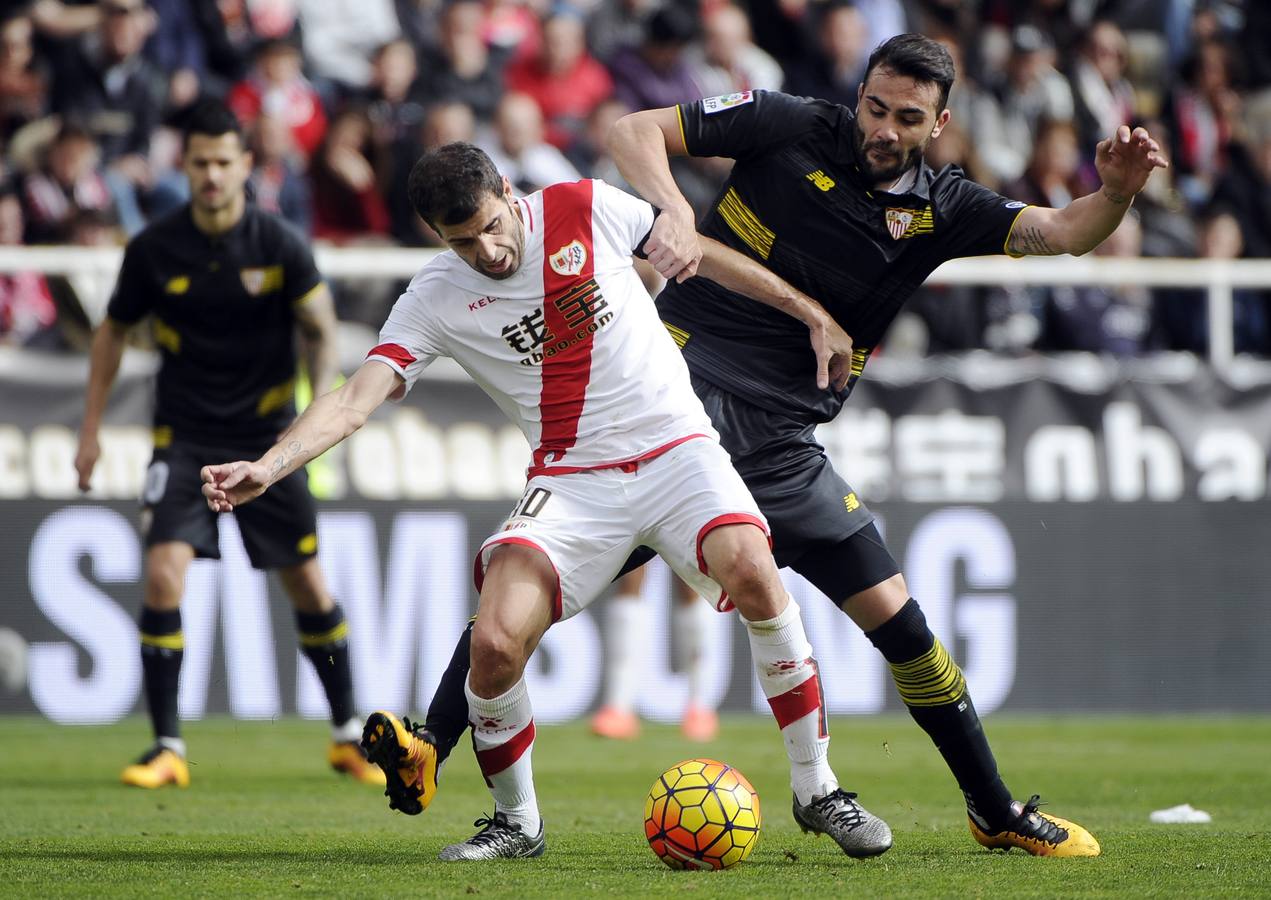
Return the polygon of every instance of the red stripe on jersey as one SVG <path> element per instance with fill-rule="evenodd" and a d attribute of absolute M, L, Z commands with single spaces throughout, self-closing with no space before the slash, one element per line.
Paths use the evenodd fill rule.
<path fill-rule="evenodd" d="M 532 467 L 540 467 L 559 460 L 574 446 L 590 380 L 594 334 L 583 328 L 581 334 L 567 323 L 567 314 L 557 304 L 569 290 L 590 281 L 594 274 L 592 207 L 593 183 L 589 179 L 577 182 L 550 186 L 543 191 L 544 260 L 543 264 L 545 324 L 553 337 L 544 344 L 545 357 L 541 365 L 540 423 L 541 427 L 539 442 L 533 453 Z M 569 341 L 567 345 L 548 356 L 547 352 Z"/>
<path fill-rule="evenodd" d="M 541 475 L 560 475 L 611 469 L 618 469 L 630 473 L 637 471 L 639 465 L 652 460 L 688 441 L 700 438 L 707 438 L 706 434 L 694 433 L 677 439 L 648 451 L 638 456 L 617 461 L 600 463 L 588 466 L 550 466 L 528 469 L 527 479 Z"/>
<path fill-rule="evenodd" d="M 368 354 L 366 358 L 381 357 L 390 360 L 404 369 L 416 361 L 416 358 L 400 345 L 393 343 L 386 343 L 375 346 Z"/>
<path fill-rule="evenodd" d="M 817 674 L 815 673 L 796 687 L 784 693 L 768 699 L 768 701 L 779 727 L 783 729 L 788 725 L 822 708 L 821 691 Z"/>
<path fill-rule="evenodd" d="M 503 744 L 486 750 L 477 750 L 476 755 L 479 766 L 483 774 L 487 779 L 504 771 L 520 759 L 531 745 L 535 737 L 535 727 L 532 719 L 525 727 Z"/>

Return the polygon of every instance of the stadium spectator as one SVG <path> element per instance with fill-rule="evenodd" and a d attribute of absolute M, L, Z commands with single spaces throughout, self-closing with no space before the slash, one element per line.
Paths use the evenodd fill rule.
<path fill-rule="evenodd" d="M 617 169 L 607 148 L 607 135 L 613 124 L 630 111 L 622 102 L 611 97 L 597 105 L 590 114 L 583 130 L 566 150 L 566 156 L 572 165 L 586 177 L 599 178 L 617 187 L 626 189 L 626 183 Z"/>
<path fill-rule="evenodd" d="M 685 55 L 686 48 L 697 35 L 696 21 L 690 13 L 675 5 L 668 5 L 660 8 L 648 18 L 640 45 L 618 48 L 609 63 L 616 97 L 633 111 L 663 106 L 702 96 L 701 88 L 696 82 Z"/>
<path fill-rule="evenodd" d="M 836 103 L 851 104 L 856 100 L 857 89 L 861 82 L 871 49 L 869 24 L 855 6 L 840 0 L 825 10 L 818 25 L 816 44 L 797 62 L 786 66 L 785 92 L 797 95 L 820 98 Z"/>
<path fill-rule="evenodd" d="M 1241 102 L 1235 87 L 1232 71 L 1233 63 L 1229 47 L 1215 38 L 1200 43 L 1183 66 L 1182 79 L 1170 95 L 1167 114 L 1174 141 L 1173 150 L 1178 166 L 1176 177 L 1179 188 L 1195 208 L 1203 207 L 1226 167 L 1229 146 L 1239 126 Z"/>
<path fill-rule="evenodd" d="M 1161 332 L 1167 349 L 1189 351 L 1203 356 L 1209 350 L 1209 334 L 1206 295 L 1203 290 L 1182 290 L 1162 295 L 1157 304 Z M 1250 353 L 1264 356 L 1271 355 L 1271 310 L 1265 293 L 1239 288 L 1233 292 L 1234 350 L 1238 353 Z M 1239 259 L 1246 250 L 1240 224 L 1234 215 L 1220 208 L 1214 208 L 1203 215 L 1198 230 L 1198 248 L 1201 259 L 1228 260 Z"/>
<path fill-rule="evenodd" d="M 1066 122 L 1073 120 L 1074 102 L 1068 82 L 1054 67 L 1055 55 L 1053 46 L 1043 32 L 1032 26 L 1024 25 L 1013 29 L 1010 54 L 1003 75 L 996 84 L 989 85 L 990 95 L 975 103 L 969 126 L 976 136 L 980 156 L 997 182 L 1009 182 L 1022 177 L 1042 122 L 1047 120 Z"/>
<path fill-rule="evenodd" d="M 40 167 L 22 180 L 22 196 L 27 230 L 25 241 L 32 244 L 50 244 L 64 242 L 68 237 L 68 225 L 80 210 L 94 210 L 112 214 L 114 206 L 111 194 L 99 165 L 99 150 L 92 136 L 84 129 L 72 123 L 62 126 L 43 152 Z"/>
<path fill-rule="evenodd" d="M 587 0 L 587 2 L 573 4 L 587 11 L 587 44 L 594 56 L 607 64 L 620 48 L 638 45 L 643 37 L 648 19 L 662 4 L 664 0 Z"/>
<path fill-rule="evenodd" d="M 22 10 L 8 12 L 0 16 L 0 146 L 22 126 L 43 116 L 49 107 L 48 80 L 45 64 L 36 58 L 33 43 L 33 22 Z"/>
<path fill-rule="evenodd" d="M 227 97 L 229 107 L 246 127 L 251 127 L 261 114 L 282 118 L 291 128 L 296 148 L 308 159 L 317 149 L 327 130 L 327 119 L 319 94 L 303 73 L 301 53 L 294 43 L 284 39 L 271 39 L 262 43 L 257 50 L 252 70 L 248 77 L 234 86 Z"/>
<path fill-rule="evenodd" d="M 74 38 L 94 31 L 100 25 L 101 15 L 99 6 L 92 0 L 67 3 L 60 0 L 36 0 L 29 4 L 29 11 L 36 28 L 41 34 L 54 39 Z"/>
<path fill-rule="evenodd" d="M 482 123 L 490 121 L 503 93 L 503 70 L 507 55 L 502 52 L 492 52 L 483 38 L 484 8 L 479 0 L 454 0 L 441 13 L 438 47 L 420 60 L 420 76 L 416 90 L 425 101 L 459 101 L 468 105 Z"/>
<path fill-rule="evenodd" d="M 559 7 L 543 22 L 543 39 L 539 53 L 511 62 L 504 73 L 507 90 L 531 96 L 538 105 L 545 120 L 547 141 L 562 150 L 568 147 L 581 130 L 585 121 L 595 107 L 613 93 L 613 83 L 606 68 L 587 52 L 584 25 L 581 15 L 568 7 Z"/>
<path fill-rule="evenodd" d="M 44 276 L 39 271 L 20 271 L 16 272 L 0 272 L 0 344 L 30 345 L 48 343 L 57 320 L 56 307 Z M 6 182 L 0 184 L 0 246 L 17 246 L 23 244 L 24 227 L 22 206 L 14 187 Z"/>
<path fill-rule="evenodd" d="M 412 90 L 419 72 L 415 50 L 408 41 L 399 38 L 388 42 L 377 50 L 372 59 L 372 75 L 367 88 L 358 98 L 358 104 L 364 106 L 371 121 L 373 139 L 377 147 L 387 150 L 416 133 L 424 118 L 425 104 Z"/>
<path fill-rule="evenodd" d="M 690 63 L 694 78 L 704 96 L 718 96 L 740 91 L 759 89 L 779 90 L 785 77 L 779 64 L 753 42 L 749 21 L 744 11 L 732 2 L 725 2 L 710 9 L 703 18 L 703 38 L 700 48 L 696 47 L 690 51 Z"/>
<path fill-rule="evenodd" d="M 441 240 L 431 228 L 419 217 L 410 203 L 407 188 L 410 170 L 421 153 L 457 141 L 474 142 L 476 131 L 476 121 L 472 109 L 466 104 L 459 101 L 442 101 L 429 109 L 416 140 L 399 144 L 394 159 L 388 201 L 393 235 L 399 243 L 409 246 L 441 246 Z"/>
<path fill-rule="evenodd" d="M 1041 332 L 1035 348 L 1044 352 L 1083 351 L 1119 356 L 1138 356 L 1149 350 L 1153 319 L 1151 291 L 1139 284 L 1109 284 L 1082 286 L 1055 286 L 1048 289 L 1042 309 Z M 1098 257 L 1137 258 L 1141 255 L 1141 232 L 1137 216 L 1132 211 L 1094 252 Z"/>
<path fill-rule="evenodd" d="M 365 89 L 370 83 L 372 75 L 371 59 L 376 50 L 402 35 L 393 0 L 297 0 L 298 19 L 309 73 L 329 102 Z"/>
<path fill-rule="evenodd" d="M 313 234 L 315 238 L 339 243 L 358 242 L 384 242 L 390 233 L 390 219 L 377 177 L 371 122 L 364 111 L 358 108 L 350 108 L 339 114 L 332 123 L 325 140 L 312 160 L 310 167 L 313 202 Z"/>
<path fill-rule="evenodd" d="M 266 114 L 258 117 L 250 130 L 249 145 L 253 155 L 253 170 L 248 182 L 251 198 L 262 210 L 281 216 L 307 236 L 312 232 L 312 201 L 310 185 L 305 173 L 302 157 L 295 148 L 291 130 L 285 121 L 278 116 Z"/>
<path fill-rule="evenodd" d="M 1027 168 L 1022 177 L 1006 185 L 1002 191 L 1017 200 L 1034 205 L 1062 208 L 1076 198 L 1091 193 L 1097 185 L 1090 172 L 1083 167 L 1075 126 L 1070 121 L 1047 121 L 1040 124 L 1034 140 L 1030 142 L 1031 156 Z"/>
<path fill-rule="evenodd" d="M 99 144 L 108 184 L 124 227 L 131 235 L 145 225 L 142 205 L 153 190 L 163 189 L 162 172 L 155 172 L 149 158 L 151 138 L 160 118 L 166 92 L 162 77 L 140 53 L 155 24 L 155 16 L 144 0 L 99 0 L 100 22 L 96 32 L 73 43 L 54 64 L 53 110 L 65 118 L 84 123 Z"/>
<path fill-rule="evenodd" d="M 579 179 L 579 174 L 560 150 L 546 142 L 543 118 L 538 106 L 532 98 L 522 94 L 508 93 L 500 102 L 495 115 L 493 139 L 479 143 L 494 162 L 499 172 L 510 180 L 518 192 L 527 193 L 539 190 L 551 184 Z"/>
<path fill-rule="evenodd" d="M 1084 36 L 1069 75 L 1074 97 L 1075 118 L 1082 147 L 1090 147 L 1114 132 L 1119 125 L 1136 120 L 1135 94 L 1125 75 L 1128 63 L 1128 44 L 1120 28 L 1110 20 L 1101 20 L 1094 23 Z"/>
<path fill-rule="evenodd" d="M 510 62 L 519 62 L 536 56 L 540 53 L 543 37 L 539 19 L 530 7 L 542 5 L 524 0 L 484 0 L 484 13 L 481 34 L 484 43 Z"/>
<path fill-rule="evenodd" d="M 204 34 L 194 10 L 194 0 L 148 0 L 155 15 L 155 28 L 144 48 L 145 56 L 157 70 L 166 74 L 168 80 L 167 95 L 167 109 L 172 110 L 184 110 L 197 100 L 202 90 L 208 67 Z"/>

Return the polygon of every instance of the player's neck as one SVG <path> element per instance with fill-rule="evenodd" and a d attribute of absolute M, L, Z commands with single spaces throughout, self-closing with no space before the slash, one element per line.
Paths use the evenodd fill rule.
<path fill-rule="evenodd" d="M 912 166 L 894 180 L 883 182 L 878 182 L 874 185 L 876 191 L 887 193 L 904 193 L 910 190 L 917 182 L 917 174 L 918 166 Z"/>
<path fill-rule="evenodd" d="M 207 235 L 213 237 L 226 233 L 234 227 L 241 219 L 245 213 L 246 203 L 245 195 L 239 193 L 229 205 L 215 209 L 200 208 L 197 204 L 191 204 L 191 213 L 192 219 L 197 229 Z"/>

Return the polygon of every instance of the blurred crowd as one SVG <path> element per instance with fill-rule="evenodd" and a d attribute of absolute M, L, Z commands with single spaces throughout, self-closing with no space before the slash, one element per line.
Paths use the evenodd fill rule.
<path fill-rule="evenodd" d="M 1120 123 L 1144 124 L 1167 148 L 1174 165 L 1155 175 L 1122 228 L 1096 252 L 1111 256 L 1271 258 L 1271 3 L 1261 0 L 624 0 L 0 0 L 0 244 L 117 244 L 186 198 L 178 137 L 183 115 L 203 96 L 223 97 L 245 125 L 256 166 L 250 188 L 257 204 L 284 216 L 320 244 L 437 246 L 406 200 L 405 177 L 421 150 L 459 139 L 482 145 L 520 192 L 587 175 L 625 186 L 604 146 L 608 127 L 626 112 L 741 90 L 776 89 L 853 105 L 871 48 L 896 33 L 918 30 L 946 42 L 958 65 L 950 125 L 927 153 L 931 166 L 959 165 L 974 179 L 1022 201 L 1058 206 L 1095 188 L 1094 147 Z M 927 289 L 917 297 L 884 349 L 899 352 L 1082 350 L 1131 355 L 1164 348 L 1203 351 L 1207 343 L 1205 303 L 1188 291 L 1112 285 L 1094 288 Z M 51 347 L 79 345 L 87 319 L 74 282 L 33 273 L 0 273 L 0 341 Z M 1266 292 L 1236 292 L 1237 350 L 1271 356 L 1271 300 Z M 699 211 L 707 209 L 727 168 L 722 160 L 676 160 L 676 178 Z M 336 285 L 342 316 L 377 325 L 396 287 Z"/>

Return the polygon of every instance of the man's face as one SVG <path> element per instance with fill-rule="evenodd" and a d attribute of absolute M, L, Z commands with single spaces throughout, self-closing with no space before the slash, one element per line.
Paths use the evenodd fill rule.
<path fill-rule="evenodd" d="M 155 22 L 145 0 L 101 0 L 99 7 L 101 14 L 101 34 L 108 53 L 116 60 L 127 59 L 140 52 Z"/>
<path fill-rule="evenodd" d="M 524 244 L 524 228 L 513 201 L 510 184 L 504 177 L 502 194 L 488 194 L 474 215 L 464 222 L 454 225 L 439 224 L 435 227 L 439 235 L 468 265 L 481 274 L 495 280 L 506 280 L 518 271 L 523 260 Z"/>
<path fill-rule="evenodd" d="M 893 181 L 918 163 L 931 140 L 938 136 L 949 118 L 948 109 L 940 111 L 940 88 L 933 82 L 920 82 L 879 66 L 872 70 L 858 92 L 858 105 L 855 123 L 856 147 L 861 167 L 869 179 L 876 183 Z"/>
<path fill-rule="evenodd" d="M 215 212 L 230 206 L 241 196 L 252 169 L 252 156 L 243 147 L 237 135 L 232 133 L 214 136 L 195 133 L 189 136 L 184 157 L 184 170 L 189 180 L 192 205 L 204 212 Z"/>

